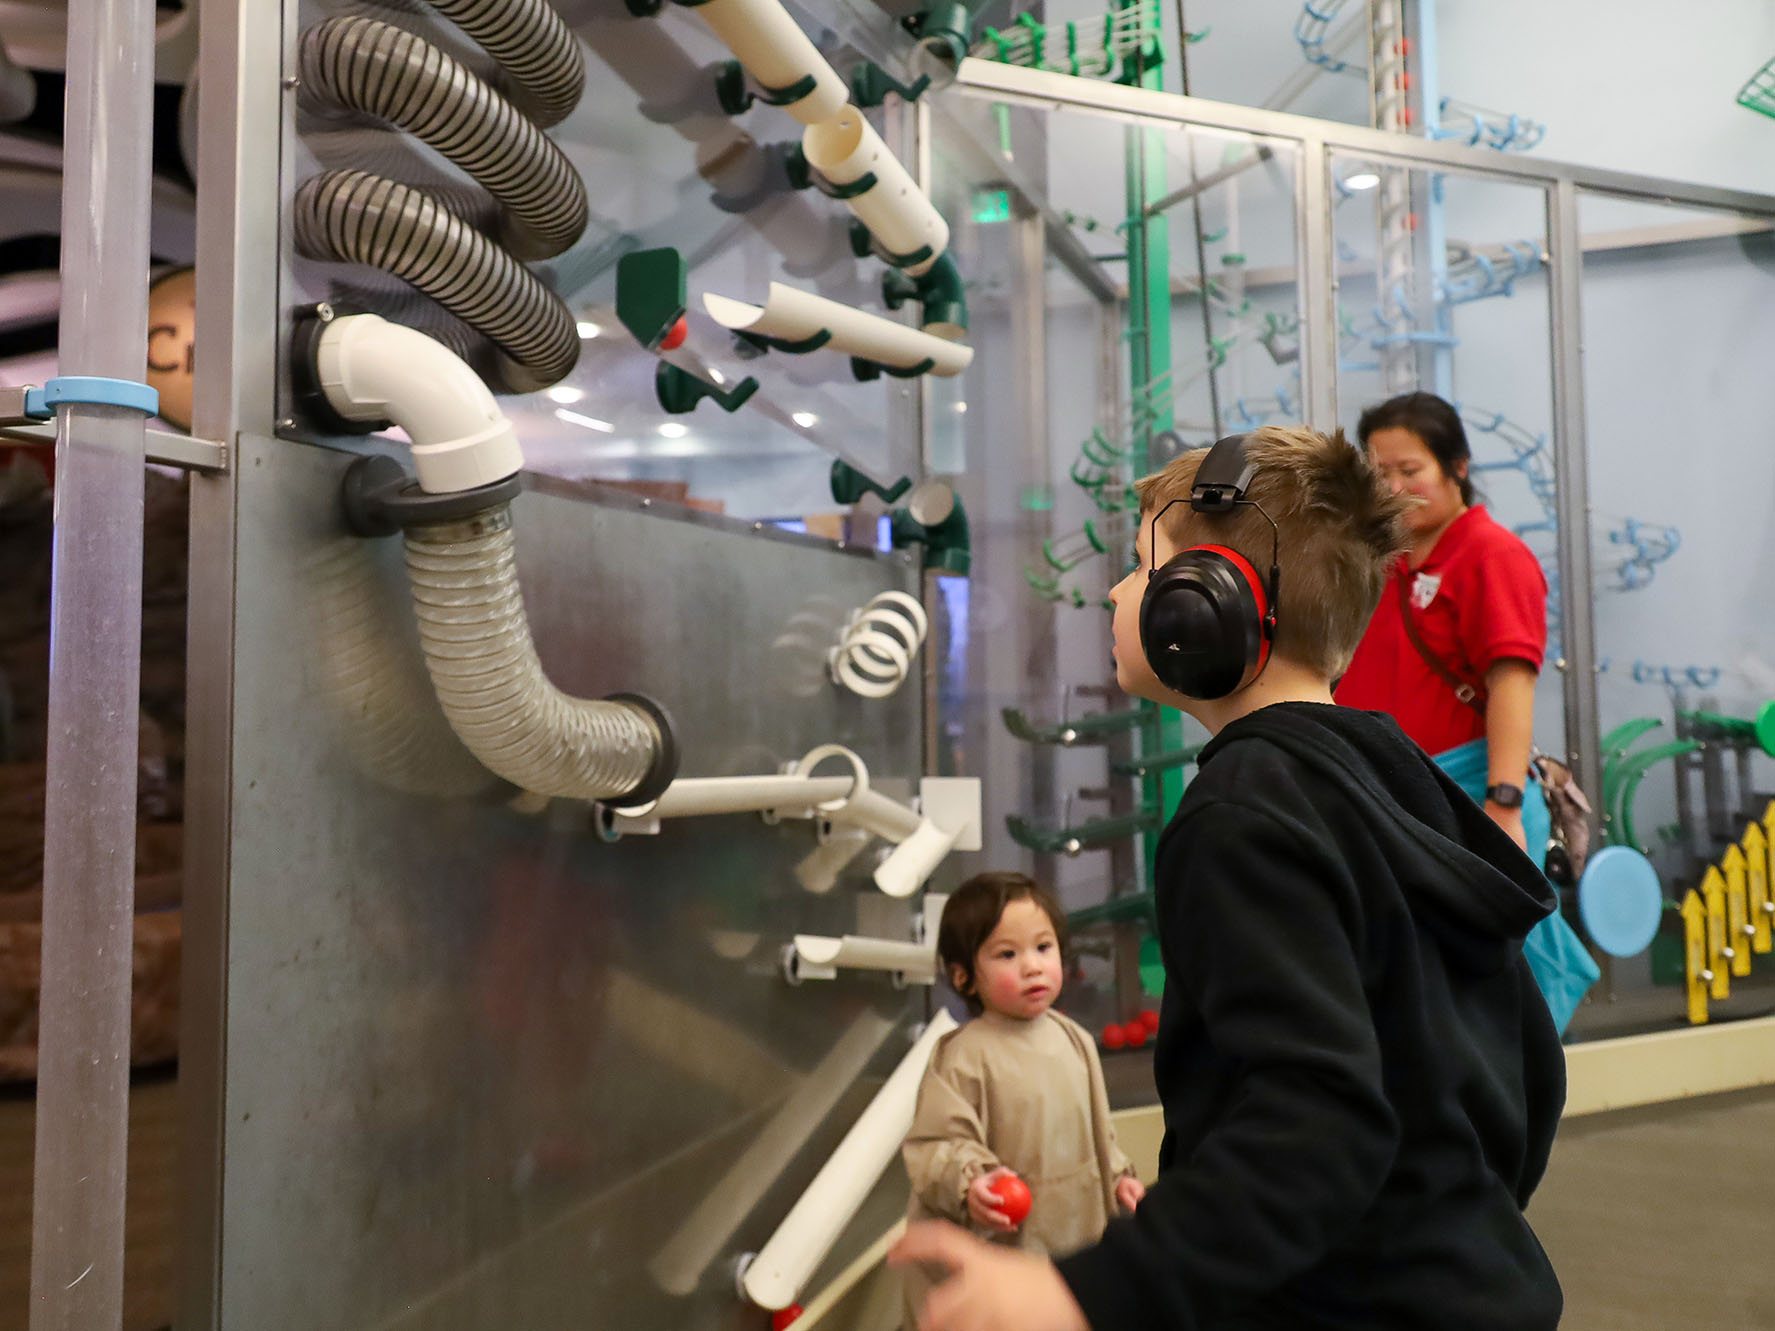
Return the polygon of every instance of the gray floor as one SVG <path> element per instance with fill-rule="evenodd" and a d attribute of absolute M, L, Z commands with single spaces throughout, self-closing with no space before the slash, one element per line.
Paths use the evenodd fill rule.
<path fill-rule="evenodd" d="M 1772 1331 L 1775 1327 L 1775 1088 L 1768 1088 L 1573 1120 L 1562 1128 L 1546 1178 L 1528 1213 L 1567 1291 L 1564 1331 Z"/>
<path fill-rule="evenodd" d="M 1573 1120 L 1561 1132 L 1547 1177 L 1529 1214 L 1562 1279 L 1568 1303 L 1564 1331 L 1775 1331 L 1775 1087 Z M 173 1147 L 177 1086 L 171 1078 L 145 1078 L 132 1089 L 124 1331 L 164 1327 L 172 1314 L 171 1270 L 176 1233 Z M 25 1328 L 28 1309 L 29 1191 L 34 1103 L 16 1088 L 0 1096 L 0 1331 Z M 1146 1060 L 1125 1056 L 1107 1060 L 1114 1080 L 1133 1083 Z"/>

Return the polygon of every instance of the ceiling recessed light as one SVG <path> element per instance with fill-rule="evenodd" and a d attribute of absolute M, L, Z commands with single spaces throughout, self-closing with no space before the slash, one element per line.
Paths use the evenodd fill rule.
<path fill-rule="evenodd" d="M 953 404 L 954 411 L 958 414 L 965 414 L 968 408 L 966 401 L 958 401 Z"/>
<path fill-rule="evenodd" d="M 686 425 L 674 422 L 662 423 L 658 428 L 658 433 L 664 438 L 680 438 L 686 435 L 689 431 Z"/>
<path fill-rule="evenodd" d="M 570 404 L 575 403 L 583 399 L 586 393 L 581 389 L 566 385 L 557 385 L 548 389 L 546 395 L 553 401 L 563 404 Z"/>
<path fill-rule="evenodd" d="M 569 423 L 606 433 L 614 433 L 615 426 L 611 423 L 563 408 L 558 408 L 554 413 L 557 418 Z"/>
<path fill-rule="evenodd" d="M 1344 180 L 1345 188 L 1352 191 L 1360 191 L 1374 188 L 1379 182 L 1379 175 L 1369 170 L 1348 175 Z"/>
<path fill-rule="evenodd" d="M 578 321 L 576 325 L 578 337 L 582 340 L 590 340 L 599 336 L 602 331 L 601 327 L 594 322 L 586 321 Z"/>
<path fill-rule="evenodd" d="M 818 417 L 810 412 L 801 411 L 793 413 L 791 418 L 796 425 L 802 428 L 809 428 L 817 423 Z"/>

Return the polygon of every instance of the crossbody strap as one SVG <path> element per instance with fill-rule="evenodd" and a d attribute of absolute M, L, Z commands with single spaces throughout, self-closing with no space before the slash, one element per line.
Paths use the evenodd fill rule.
<path fill-rule="evenodd" d="M 1438 677 L 1452 688 L 1457 699 L 1483 716 L 1487 710 L 1482 690 L 1462 680 L 1432 652 L 1423 640 L 1413 617 L 1408 590 L 1408 579 L 1400 578 L 1399 584 L 1400 613 L 1407 636 L 1424 661 Z"/>

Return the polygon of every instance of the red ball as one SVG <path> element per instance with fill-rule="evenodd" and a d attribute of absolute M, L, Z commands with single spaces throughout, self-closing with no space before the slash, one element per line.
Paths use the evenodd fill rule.
<path fill-rule="evenodd" d="M 1125 1042 L 1125 1036 L 1121 1026 L 1111 1023 L 1103 1028 L 1100 1038 L 1105 1049 L 1114 1050 L 1122 1048 Z"/>
<path fill-rule="evenodd" d="M 999 1207 L 1014 1224 L 1020 1224 L 1028 1215 L 1032 1205 L 1032 1193 L 1020 1177 L 1005 1174 L 987 1189 L 999 1200 Z"/>
<path fill-rule="evenodd" d="M 1144 1024 L 1140 1020 L 1136 1019 L 1125 1024 L 1123 1028 L 1124 1037 L 1128 1047 L 1137 1048 L 1144 1046 L 1150 1036 Z"/>
<path fill-rule="evenodd" d="M 797 1303 L 792 1303 L 787 1306 L 772 1313 L 771 1320 L 772 1331 L 782 1331 L 802 1315 L 803 1307 Z"/>
<path fill-rule="evenodd" d="M 1154 1010 L 1148 1009 L 1142 1011 L 1139 1015 L 1139 1021 L 1149 1035 L 1156 1034 L 1159 1028 L 1160 1020 L 1158 1012 Z"/>
<path fill-rule="evenodd" d="M 688 327 L 687 316 L 681 315 L 664 336 L 659 344 L 661 350 L 669 351 L 677 349 L 684 344 L 688 335 Z"/>

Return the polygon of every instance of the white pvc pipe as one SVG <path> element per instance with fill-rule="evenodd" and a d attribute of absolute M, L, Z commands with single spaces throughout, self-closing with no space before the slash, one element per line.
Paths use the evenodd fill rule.
<path fill-rule="evenodd" d="M 815 80 L 815 88 L 797 101 L 783 104 L 783 109 L 805 125 L 815 125 L 836 115 L 849 101 L 848 87 L 777 0 L 707 0 L 690 10 L 704 20 L 757 82 L 766 89 L 786 89 L 810 74 Z"/>
<path fill-rule="evenodd" d="M 801 959 L 814 966 L 899 972 L 912 982 L 932 982 L 936 976 L 936 960 L 934 946 L 902 941 L 847 935 L 841 937 L 813 936 L 796 934 L 792 944 Z"/>
<path fill-rule="evenodd" d="M 957 1024 L 952 1016 L 940 1009 L 761 1251 L 750 1261 L 742 1281 L 747 1296 L 763 1308 L 775 1310 L 791 1305 L 897 1153 L 913 1121 L 918 1087 L 937 1041 Z"/>
<path fill-rule="evenodd" d="M 791 816 L 806 816 L 817 803 L 845 798 L 855 785 L 850 776 L 808 778 L 800 775 L 766 775 L 760 776 L 679 779 L 670 784 L 652 807 L 617 811 L 619 828 L 625 818 L 635 821 L 664 818 L 775 811 Z"/>
<path fill-rule="evenodd" d="M 972 348 L 863 310 L 773 281 L 764 307 L 707 292 L 702 297 L 707 313 L 726 329 L 797 343 L 824 333 L 830 334 L 825 348 L 900 369 L 910 369 L 930 360 L 930 374 L 948 378 L 966 369 L 974 356 Z"/>
<path fill-rule="evenodd" d="M 322 333 L 316 358 L 319 377 L 330 404 L 341 415 L 353 421 L 392 420 L 409 436 L 419 486 L 428 493 L 450 493 L 496 482 L 523 470 L 523 456 L 513 428 L 478 375 L 460 357 L 427 335 L 369 314 L 334 318 Z"/>
<path fill-rule="evenodd" d="M 876 183 L 865 192 L 844 201 L 890 255 L 909 255 L 928 245 L 932 254 L 926 259 L 903 270 L 914 277 L 924 273 L 949 244 L 948 225 L 858 109 L 848 105 L 830 119 L 811 125 L 803 132 L 803 152 L 809 164 L 834 185 L 847 186 L 872 173 Z"/>
<path fill-rule="evenodd" d="M 959 838 L 960 830 L 946 831 L 927 818 L 921 820 L 917 828 L 898 845 L 876 870 L 873 876 L 876 886 L 890 897 L 907 897 L 917 891 L 951 850 Z"/>
<path fill-rule="evenodd" d="M 666 1292 L 683 1297 L 692 1293 L 711 1262 L 722 1252 L 737 1227 L 782 1174 L 841 1097 L 852 1086 L 896 1024 L 872 1010 L 864 1010 L 785 1101 L 727 1172 L 720 1178 L 653 1259 L 647 1269 Z"/>

